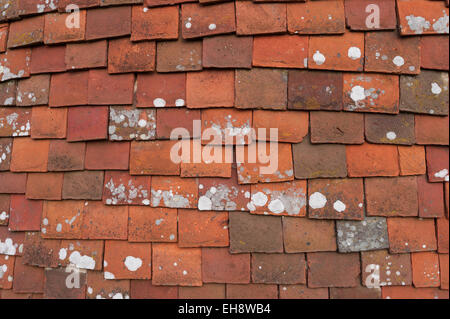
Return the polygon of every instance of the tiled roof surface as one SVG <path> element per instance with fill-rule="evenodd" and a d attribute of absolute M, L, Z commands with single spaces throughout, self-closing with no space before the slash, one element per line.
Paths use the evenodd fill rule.
<path fill-rule="evenodd" d="M 448 298 L 448 201 L 449 1 L 411 0 L 255 1 L 175 0 L 0 0 L 0 298 L 444 298 Z M 205 153 L 229 149 L 249 153 L 270 139 L 269 134 L 245 135 L 253 128 L 278 128 L 278 170 L 268 174 L 261 173 L 264 162 L 215 163 L 202 158 L 196 163 L 173 163 L 169 152 L 177 142 L 169 139 L 174 128 L 184 128 L 193 139 L 183 141 L 183 147 Z M 219 139 L 213 147 L 201 133 L 209 128 L 238 137 L 235 143 Z M 78 19 L 65 11 L 68 4 L 76 4 L 81 8 Z M 67 286 L 68 276 L 78 272 L 80 288 Z M 379 279 L 380 288 L 367 288 Z"/>

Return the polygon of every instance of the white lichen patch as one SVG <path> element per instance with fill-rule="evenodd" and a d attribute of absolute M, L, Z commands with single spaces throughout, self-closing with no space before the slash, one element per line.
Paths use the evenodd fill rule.
<path fill-rule="evenodd" d="M 233 211 L 238 209 L 237 205 L 235 201 L 239 194 L 238 188 L 234 186 L 228 186 L 224 184 L 218 184 L 218 185 L 211 187 L 199 198 L 198 209 L 200 210 Z"/>
<path fill-rule="evenodd" d="M 139 257 L 127 256 L 125 259 L 124 264 L 127 269 L 132 272 L 134 272 L 138 270 L 142 265 L 143 264 L 142 259 L 138 258 Z"/>
<path fill-rule="evenodd" d="M 11 136 L 15 137 L 20 136 L 29 136 L 31 131 L 30 118 L 30 111 L 24 111 L 20 113 L 12 112 L 5 116 L 0 118 L 0 129 L 4 129 L 5 131 L 9 132 Z"/>
<path fill-rule="evenodd" d="M 236 119 L 231 116 L 233 115 L 228 115 L 223 118 L 222 121 L 216 121 L 212 120 L 205 124 L 210 126 L 218 137 L 221 137 L 222 143 L 242 145 L 247 144 L 251 142 L 251 137 L 252 130 L 250 120 L 248 120 L 244 123 L 238 124 Z"/>
<path fill-rule="evenodd" d="M 180 193 L 172 188 L 169 190 L 152 190 L 152 195 L 151 200 L 153 208 L 154 207 L 162 206 L 170 208 L 189 208 L 190 206 L 189 195 Z"/>
<path fill-rule="evenodd" d="M 109 132 L 109 139 L 113 141 L 132 140 L 151 140 L 155 138 L 156 134 L 156 114 L 155 110 L 149 109 L 139 109 L 128 107 L 110 107 L 108 134 Z"/>
<path fill-rule="evenodd" d="M 91 257 L 86 255 L 82 255 L 77 251 L 73 251 L 69 257 L 69 259 L 70 263 L 78 268 L 83 269 L 89 269 L 91 270 L 95 269 L 95 260 Z"/>
<path fill-rule="evenodd" d="M 335 210 L 340 213 L 344 212 L 346 210 L 346 206 L 342 201 L 338 200 L 334 202 L 333 205 L 334 210 Z"/>
<path fill-rule="evenodd" d="M 449 34 L 449 17 L 444 9 L 443 11 L 443 15 L 437 19 L 433 19 L 433 21 L 429 21 L 425 18 L 421 16 L 417 16 L 411 15 L 405 17 L 407 21 L 409 27 L 411 31 L 412 31 L 416 34 L 422 34 L 425 32 L 431 31 L 435 33 L 444 34 L 444 33 Z"/>
<path fill-rule="evenodd" d="M 448 182 L 449 180 L 449 173 L 448 169 L 443 169 L 435 173 L 434 172 L 434 176 L 437 178 L 439 178 L 443 179 Z"/>
<path fill-rule="evenodd" d="M 18 251 L 20 254 L 20 246 L 22 246 L 22 244 L 14 243 L 14 241 L 10 238 L 5 238 L 5 240 L 4 241 L 0 240 L 0 254 L 13 256 L 14 254 L 15 256 Z"/>
<path fill-rule="evenodd" d="M 357 47 L 350 47 L 348 50 L 348 57 L 353 60 L 356 60 L 361 58 L 361 50 Z"/>
<path fill-rule="evenodd" d="M 442 92 L 442 88 L 440 87 L 438 83 L 434 82 L 432 83 L 431 84 L 431 92 L 436 95 L 438 95 Z"/>
<path fill-rule="evenodd" d="M 5 161 L 10 158 L 11 150 L 12 146 L 11 142 L 7 144 L 0 144 L 0 166 L 3 162 L 7 162 Z"/>
<path fill-rule="evenodd" d="M 327 202 L 326 196 L 319 192 L 315 192 L 309 196 L 309 207 L 311 207 L 313 209 L 319 209 L 325 207 L 325 206 Z"/>
<path fill-rule="evenodd" d="M 253 210 L 270 214 L 286 214 L 294 216 L 300 214 L 302 208 L 306 206 L 306 197 L 305 190 L 301 188 L 292 186 L 283 190 L 276 190 L 265 188 L 255 194 L 252 195 L 251 199 L 250 208 L 254 208 Z"/>
<path fill-rule="evenodd" d="M 391 141 L 395 140 L 397 137 L 396 133 L 392 131 L 390 131 L 386 133 L 386 138 Z"/>
<path fill-rule="evenodd" d="M 350 82 L 351 89 L 348 91 L 346 93 L 351 100 L 351 103 L 349 103 L 345 106 L 350 110 L 360 109 L 368 107 L 374 107 L 376 102 L 381 96 L 385 94 L 385 91 L 377 88 L 373 87 L 372 81 L 372 77 L 368 76 L 357 76 Z M 353 82 L 358 82 L 354 84 Z"/>
<path fill-rule="evenodd" d="M 395 56 L 392 61 L 394 65 L 397 65 L 395 66 L 400 67 L 404 65 L 405 63 L 405 61 L 403 57 L 399 56 Z"/>
<path fill-rule="evenodd" d="M 313 56 L 313 60 L 317 65 L 321 65 L 325 63 L 326 59 L 324 55 L 318 51 L 316 51 Z"/>
<path fill-rule="evenodd" d="M 105 184 L 105 188 L 110 191 L 106 193 L 106 205 L 112 205 L 129 204 L 138 203 L 149 204 L 150 202 L 149 190 L 143 185 L 135 185 L 132 179 L 127 180 L 129 181 L 124 181 L 120 178 L 117 182 L 112 178 Z"/>

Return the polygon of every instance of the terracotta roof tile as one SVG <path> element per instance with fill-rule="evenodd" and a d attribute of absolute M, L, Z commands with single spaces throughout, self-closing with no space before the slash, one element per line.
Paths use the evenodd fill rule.
<path fill-rule="evenodd" d="M 268 299 L 448 298 L 448 126 L 448 1 L 402 0 L 336 0 L 332 1 L 274 0 L 233 1 L 209 0 L 107 0 L 0 1 L 0 298 L 177 299 L 235 298 Z M 65 283 L 78 271 L 81 287 L 69 289 Z M 66 8 L 70 3 L 79 6 L 79 20 Z"/>

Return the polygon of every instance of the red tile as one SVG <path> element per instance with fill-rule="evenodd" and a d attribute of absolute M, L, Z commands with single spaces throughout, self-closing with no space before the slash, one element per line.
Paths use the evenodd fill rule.
<path fill-rule="evenodd" d="M 179 287 L 179 298 L 182 299 L 225 299 L 226 292 L 225 291 L 225 284 L 205 284 L 200 287 Z"/>
<path fill-rule="evenodd" d="M 109 40 L 108 57 L 108 73 L 118 73 L 141 72 L 154 71 L 155 67 L 156 45 L 154 41 L 140 42 L 132 42 L 127 38 L 119 38 L 121 39 Z"/>
<path fill-rule="evenodd" d="M 152 284 L 152 281 L 148 280 L 131 280 L 130 285 L 131 298 L 134 299 L 177 299 L 178 295 L 178 287 L 174 286 L 173 287 L 169 286 L 156 286 Z"/>
<path fill-rule="evenodd" d="M 295 144 L 293 146 L 294 173 L 296 179 L 309 179 L 323 177 L 334 178 L 347 176 L 346 157 L 345 148 L 343 145 L 323 144 L 311 144 L 307 136 L 301 143 Z"/>
<path fill-rule="evenodd" d="M 65 64 L 67 69 L 80 69 L 102 67 L 107 67 L 107 49 L 108 45 L 106 40 L 101 40 L 92 42 L 80 43 L 67 44 L 65 52 Z"/>
<path fill-rule="evenodd" d="M 49 75 L 37 75 L 26 79 L 22 80 L 18 82 L 17 91 L 17 106 L 44 105 L 48 104 L 49 95 L 50 77 Z"/>
<path fill-rule="evenodd" d="M 285 111 L 281 112 L 277 111 L 261 110 L 255 110 L 253 113 L 253 127 L 256 131 L 257 140 L 263 140 L 276 142 L 297 143 L 301 142 L 308 133 L 309 117 L 308 112 L 294 111 Z M 278 131 L 278 138 L 272 138 L 270 135 L 270 130 L 275 127 Z"/>
<path fill-rule="evenodd" d="M 150 8 L 139 6 L 132 6 L 132 18 L 131 41 L 150 40 L 173 39 L 178 39 L 179 10 L 178 6 L 171 6 L 156 8 Z"/>
<path fill-rule="evenodd" d="M 397 147 L 390 145 L 378 145 L 365 143 L 361 145 L 346 145 L 348 175 L 351 177 L 387 176 L 399 176 L 399 168 Z"/>
<path fill-rule="evenodd" d="M 106 139 L 107 137 L 108 116 L 109 111 L 108 107 L 92 106 L 86 107 L 72 107 L 68 109 L 67 137 L 67 141 L 74 142 L 79 141 Z"/>
<path fill-rule="evenodd" d="M 30 138 L 22 138 L 18 139 L 14 139 L 12 157 L 10 170 L 16 172 L 47 172 L 47 166 L 49 146 L 49 140 L 33 140 Z"/>
<path fill-rule="evenodd" d="M 230 254 L 227 248 L 204 248 L 202 251 L 202 281 L 205 283 L 219 283 L 248 284 L 250 281 L 250 254 Z"/>
<path fill-rule="evenodd" d="M 157 139 L 169 139 L 174 129 L 181 128 L 186 129 L 190 136 L 194 138 L 200 138 L 201 132 L 195 132 L 193 126 L 194 121 L 201 121 L 201 115 L 200 110 L 191 110 L 184 108 L 171 108 L 169 109 L 161 109 L 157 110 L 156 122 L 156 133 Z M 218 110 L 217 108 L 212 110 Z"/>
<path fill-rule="evenodd" d="M 202 72 L 188 73 L 187 72 L 186 85 L 187 107 L 192 108 L 219 107 L 232 107 L 234 104 L 234 84 L 235 86 L 234 77 L 234 71 L 224 71 L 206 70 Z"/>
<path fill-rule="evenodd" d="M 195 40 L 188 41 L 184 40 L 180 37 L 177 41 L 162 41 L 157 43 L 157 72 L 172 72 L 195 71 L 202 70 L 202 41 L 193 41 Z"/>
<path fill-rule="evenodd" d="M 197 179 L 191 178 L 170 177 L 160 176 L 154 176 L 152 179 L 152 207 L 184 208 L 197 208 L 198 196 L 198 183 Z"/>
<path fill-rule="evenodd" d="M 330 288 L 330 299 L 381 299 L 381 288 L 367 288 L 359 285 L 351 288 Z"/>
<path fill-rule="evenodd" d="M 449 255 L 447 254 L 439 254 L 440 272 L 441 281 L 440 288 L 443 289 L 448 290 L 449 286 Z"/>
<path fill-rule="evenodd" d="M 436 250 L 437 246 L 435 232 L 435 224 L 433 219 L 424 219 L 392 217 L 387 219 L 390 248 L 390 253 L 404 253 L 424 251 Z"/>
<path fill-rule="evenodd" d="M 58 266 L 58 253 L 60 244 L 60 240 L 42 239 L 40 232 L 26 232 L 25 235 L 24 252 L 22 260 L 25 264 L 34 266 L 43 267 L 53 267 L 53 268 Z"/>
<path fill-rule="evenodd" d="M 65 55 L 66 47 L 63 45 L 59 45 L 55 46 L 37 46 L 32 48 L 31 53 L 31 63 L 30 70 L 31 74 L 43 73 L 56 72 L 61 72 L 65 71 L 66 67 L 65 60 Z"/>
<path fill-rule="evenodd" d="M 253 51 L 253 66 L 288 68 L 307 68 L 308 50 L 308 38 L 306 37 L 294 35 L 282 35 L 280 36 L 263 36 L 254 38 Z"/>
<path fill-rule="evenodd" d="M 24 194 L 26 190 L 26 185 L 27 175 L 28 174 L 24 173 L 1 172 L 0 171 L 0 176 L 3 182 L 4 183 L 0 183 L 0 193 L 13 194 L 15 193 L 20 194 Z"/>
<path fill-rule="evenodd" d="M 226 298 L 229 299 L 278 299 L 278 285 L 254 284 L 243 285 L 241 284 L 228 284 L 226 287 Z"/>
<path fill-rule="evenodd" d="M 440 279 L 439 256 L 436 252 L 420 252 L 411 254 L 412 265 L 413 273 L 413 283 L 416 288 L 423 287 L 439 287 L 441 282 Z"/>
<path fill-rule="evenodd" d="M 152 248 L 150 243 L 129 243 L 125 241 L 109 241 L 105 241 L 104 272 L 105 279 L 151 279 L 151 260 Z"/>
<path fill-rule="evenodd" d="M 7 226 L 0 226 L 0 242 L 2 243 L 0 247 L 0 254 L 4 255 L 15 256 L 21 256 L 23 253 L 24 244 L 25 240 L 25 232 L 14 232 L 9 230 Z"/>
<path fill-rule="evenodd" d="M 412 285 L 412 278 L 411 259 L 410 254 L 391 254 L 386 250 L 379 250 L 375 251 L 361 252 L 362 278 L 362 284 L 367 287 L 388 286 L 392 285 L 397 286 Z"/>
<path fill-rule="evenodd" d="M 279 292 L 279 298 L 282 299 L 328 299 L 328 288 L 309 288 L 305 285 L 281 285 Z"/>
<path fill-rule="evenodd" d="M 182 154 L 180 158 L 182 161 L 180 165 L 180 177 L 222 177 L 227 178 L 231 177 L 232 163 L 232 148 L 229 146 L 221 147 L 223 146 L 206 145 L 202 146 L 200 140 L 184 140 L 179 142 Z M 196 152 L 201 155 L 201 158 L 197 158 Z"/>
<path fill-rule="evenodd" d="M 236 31 L 238 35 L 264 34 L 269 33 L 277 33 L 286 32 L 286 4 L 276 3 L 265 3 L 257 4 L 252 2 L 242 1 L 238 1 L 236 4 Z"/>
<path fill-rule="evenodd" d="M 251 68 L 252 64 L 253 38 L 251 37 L 228 35 L 209 37 L 203 39 L 203 66 L 209 68 Z"/>
<path fill-rule="evenodd" d="M 48 171 L 69 171 L 84 170 L 85 143 L 69 143 L 63 140 L 54 140 L 50 142 L 48 160 Z"/>
<path fill-rule="evenodd" d="M 378 74 L 374 75 L 348 74 L 344 74 L 344 94 L 343 98 L 344 104 L 344 110 L 349 111 L 388 113 L 394 114 L 398 113 L 399 107 L 399 90 L 398 77 L 396 76 Z"/>
<path fill-rule="evenodd" d="M 108 125 L 109 140 L 113 141 L 136 140 L 151 140 L 155 139 L 156 131 L 156 109 L 138 109 L 134 107 L 111 106 L 109 112 L 109 127 Z"/>
<path fill-rule="evenodd" d="M 79 28 L 76 21 L 71 21 L 72 28 L 66 27 L 66 22 L 69 17 L 71 13 L 51 13 L 45 15 L 44 40 L 44 44 L 51 44 L 71 42 L 77 41 L 81 41 L 85 39 L 86 15 L 86 10 L 79 10 Z"/>
<path fill-rule="evenodd" d="M 364 61 L 364 33 L 360 32 L 348 32 L 342 35 L 324 36 L 314 36 L 310 37 L 309 46 L 309 50 L 308 67 L 312 69 L 338 70 L 345 71 L 363 71 Z"/>
<path fill-rule="evenodd" d="M 362 179 L 314 179 L 308 181 L 308 191 L 309 201 L 308 218 L 329 219 L 360 220 L 364 219 L 364 188 Z"/>
<path fill-rule="evenodd" d="M 28 173 L 26 196 L 29 199 L 61 200 L 63 179 L 63 173 L 33 173 L 29 174 Z"/>
<path fill-rule="evenodd" d="M 94 105 L 127 104 L 132 104 L 133 100 L 134 75 L 132 74 L 109 75 L 106 70 L 101 69 L 97 70 L 89 70 L 88 93 L 88 104 Z"/>
<path fill-rule="evenodd" d="M 44 16 L 37 16 L 17 21 L 10 23 L 9 29 L 8 44 L 8 48 L 14 48 L 24 46 L 28 46 L 34 44 L 38 44 L 43 42 L 44 32 Z"/>
<path fill-rule="evenodd" d="M 423 146 L 414 145 L 412 146 L 398 146 L 399 161 L 400 169 L 400 175 L 421 175 L 426 173 L 425 150 Z"/>
<path fill-rule="evenodd" d="M 11 157 L 12 147 L 13 140 L 10 138 L 0 138 L 0 171 L 5 171 L 9 170 Z"/>
<path fill-rule="evenodd" d="M 154 244 L 153 247 L 152 257 L 153 261 L 153 279 L 152 283 L 155 285 L 174 286 L 202 286 L 201 253 L 201 249 L 197 248 L 178 248 L 176 244 Z"/>
<path fill-rule="evenodd" d="M 236 32 L 235 9 L 234 3 L 226 2 L 208 6 L 204 6 L 194 3 L 183 4 L 181 8 L 182 35 L 185 39 L 201 37 Z"/>
<path fill-rule="evenodd" d="M 285 143 L 267 143 L 259 142 L 246 146 L 236 146 L 237 170 L 239 184 L 252 184 L 260 182 L 265 183 L 288 181 L 294 180 L 294 173 L 292 159 L 292 153 L 291 144 Z M 255 160 L 253 160 L 252 154 L 259 154 Z M 261 156 L 261 154 L 266 154 L 266 156 Z"/>
<path fill-rule="evenodd" d="M 151 178 L 148 176 L 132 176 L 127 173 L 129 172 L 121 172 L 107 171 L 105 175 L 105 184 L 103 194 L 103 202 L 107 205 L 150 205 L 150 192 Z"/>
<path fill-rule="evenodd" d="M 100 240 L 61 240 L 59 248 L 57 251 L 58 253 L 59 263 L 63 266 L 67 266 L 71 264 L 81 269 L 101 270 L 103 266 L 103 260 L 104 242 Z"/>
<path fill-rule="evenodd" d="M 362 114 L 343 112 L 330 112 L 319 111 L 310 113 L 311 133 L 311 143 L 328 143 L 351 144 L 362 144 L 364 141 L 364 117 Z"/>
<path fill-rule="evenodd" d="M 420 41 L 419 37 L 402 38 L 396 31 L 390 31 L 386 32 L 382 32 L 370 32 L 366 33 L 365 42 L 365 62 L 364 71 L 369 72 L 393 73 L 410 74 L 420 74 Z"/>
<path fill-rule="evenodd" d="M 415 143 L 414 120 L 414 114 L 401 113 L 395 116 L 384 114 L 365 114 L 365 135 L 368 142 L 377 144 L 390 144 L 411 145 Z"/>
<path fill-rule="evenodd" d="M 16 78 L 25 78 L 30 76 L 30 63 L 31 49 L 24 48 L 22 49 L 9 50 L 4 53 L 0 53 L 0 65 L 2 68 L 0 72 L 1 80 L 2 82 L 8 80 Z"/>
<path fill-rule="evenodd" d="M 41 229 L 41 236 L 44 238 L 73 238 L 77 239 L 81 238 L 82 214 L 86 210 L 84 201 L 44 201 Z"/>
<path fill-rule="evenodd" d="M 64 174 L 62 197 L 64 199 L 80 199 L 101 200 L 102 196 L 104 171 L 77 171 L 75 172 L 68 172 Z"/>
<path fill-rule="evenodd" d="M 130 299 L 130 280 L 108 280 L 104 279 L 103 273 L 96 271 L 87 271 L 87 288 L 86 299 Z"/>
<path fill-rule="evenodd" d="M 397 216 L 418 216 L 419 207 L 418 190 L 420 191 L 417 184 L 417 180 L 415 176 L 404 176 L 406 177 L 390 178 L 365 178 L 365 188 L 367 204 L 367 216 L 384 216 L 388 217 Z"/>
<path fill-rule="evenodd" d="M 252 111 L 242 111 L 234 109 L 222 108 L 210 109 L 202 110 L 201 116 L 202 120 L 202 143 L 210 145 L 215 144 L 235 145 L 249 144 L 252 140 Z"/>
<path fill-rule="evenodd" d="M 449 224 L 448 219 L 444 218 L 438 218 L 436 221 L 437 240 L 438 242 L 438 252 L 440 253 L 444 253 L 448 254 L 449 250 Z"/>
<path fill-rule="evenodd" d="M 251 213 L 256 214 L 283 216 L 297 216 L 301 217 L 306 215 L 306 191 L 307 187 L 306 180 L 296 180 L 296 181 L 281 183 L 259 184 L 251 185 L 251 194 L 250 201 L 247 206 Z"/>
<path fill-rule="evenodd" d="M 250 192 L 250 185 L 239 185 L 237 179 L 237 174 L 234 166 L 232 169 L 232 174 L 231 178 L 220 178 L 222 179 L 214 178 L 203 178 L 199 179 L 198 191 L 199 201 L 198 210 L 228 211 L 241 211 L 248 210 L 247 206 L 249 202 Z"/>
<path fill-rule="evenodd" d="M 16 104 L 16 97 L 17 81 L 13 80 L 12 81 L 8 81 L 6 82 L 0 83 L 0 105 L 5 106 L 11 106 Z"/>
<path fill-rule="evenodd" d="M 8 24 L 0 24 L 0 52 L 5 52 L 6 50 L 7 45 L 8 29 Z M 3 14 L 3 11 L 2 12 Z"/>
<path fill-rule="evenodd" d="M 129 229 L 128 240 L 131 242 L 177 242 L 177 221 L 178 219 L 177 210 L 173 209 L 165 208 L 137 207 L 132 206 L 129 210 Z"/>
<path fill-rule="evenodd" d="M 318 253 L 311 253 L 307 254 L 308 266 L 308 287 L 312 288 L 331 287 L 355 287 L 359 284 L 360 268 L 360 259 L 358 253 L 353 253 L 341 254 L 333 252 L 320 252 Z"/>
<path fill-rule="evenodd" d="M 179 234 L 178 247 L 226 247 L 229 245 L 228 226 L 228 212 L 198 211 L 180 209 L 178 215 L 178 226 Z"/>
<path fill-rule="evenodd" d="M 91 142 L 87 143 L 86 152 L 85 168 L 91 170 L 101 169 L 116 170 L 127 170 L 129 167 L 130 142 Z M 108 154 L 107 158 L 104 154 Z"/>
<path fill-rule="evenodd" d="M 86 24 L 86 40 L 115 37 L 125 35 L 129 35 L 131 32 L 131 6 L 121 6 L 119 7 L 114 7 L 94 9 L 87 11 Z M 109 23 L 114 20 L 117 23 Z"/>
<path fill-rule="evenodd" d="M 10 213 L 10 196 L 6 194 L 1 194 L 0 197 L 0 226 L 8 225 Z"/>
<path fill-rule="evenodd" d="M 409 1 L 401 0 L 397 2 L 400 32 L 403 35 L 435 34 L 448 33 L 448 29 L 446 23 L 446 19 L 449 14 L 449 10 L 443 2 L 432 2 L 420 0 Z"/>
<path fill-rule="evenodd" d="M 318 220 L 306 218 L 283 217 L 283 236 L 285 251 L 288 253 L 307 252 L 326 251 L 336 251 L 337 248 L 336 243 L 336 239 L 335 222 L 331 220 Z"/>
<path fill-rule="evenodd" d="M 47 268 L 45 271 L 45 276 L 44 297 L 47 299 L 85 299 L 86 289 L 86 273 L 79 270 L 75 268 L 71 270 L 63 269 L 62 268 L 56 269 Z M 70 278 L 68 272 L 77 273 L 77 283 L 72 287 L 66 283 Z"/>
<path fill-rule="evenodd" d="M 186 92 L 186 75 L 183 73 L 169 74 L 149 73 L 147 74 L 138 74 L 137 79 L 136 104 L 137 107 L 171 107 L 176 106 L 178 107 L 185 106 Z"/>
<path fill-rule="evenodd" d="M 31 120 L 31 108 L 9 108 L 0 108 L 0 137 L 11 136 L 30 136 Z"/>
<path fill-rule="evenodd" d="M 86 105 L 88 101 L 88 72 L 71 72 L 69 73 L 65 73 L 52 75 L 50 87 L 50 91 L 49 106 L 63 106 L 82 105 Z"/>
<path fill-rule="evenodd" d="M 0 255 L 0 263 L 2 266 L 0 282 L 0 288 L 3 290 L 12 289 L 13 281 L 14 269 L 15 257 L 6 255 Z"/>
<path fill-rule="evenodd" d="M 44 283 L 45 279 L 44 274 L 44 268 L 33 267 L 23 264 L 22 258 L 16 258 L 14 265 L 14 270 L 13 293 L 43 293 L 44 289 Z"/>
<path fill-rule="evenodd" d="M 396 29 L 397 25 L 396 8 L 394 1 L 387 0 L 344 0 L 345 8 L 345 15 L 347 26 L 352 30 L 372 31 L 373 30 L 384 30 L 388 29 L 391 30 Z"/>
<path fill-rule="evenodd" d="M 425 174 L 417 177 L 417 188 L 419 207 L 419 216 L 423 218 L 439 218 L 445 216 L 444 199 L 444 191 L 443 187 L 441 183 L 429 183 Z"/>
<path fill-rule="evenodd" d="M 13 231 L 40 231 L 40 227 L 41 219 L 43 208 L 43 202 L 39 201 L 29 200 L 24 197 L 26 196 L 18 195 L 11 195 L 11 202 L 9 224 L 9 229 Z"/>
<path fill-rule="evenodd" d="M 276 109 L 286 109 L 287 99 L 287 72 L 283 70 L 256 68 L 249 70 L 236 70 L 235 75 L 235 107 L 240 108 L 253 108 Z M 262 96 L 261 92 L 266 92 Z"/>
<path fill-rule="evenodd" d="M 295 3 L 287 5 L 287 18 L 288 30 L 290 33 L 309 34 L 322 34 L 326 33 L 333 34 L 340 34 L 345 32 L 345 25 L 344 2 L 343 0 L 336 0 L 338 1 L 322 2 L 319 1 L 315 2 Z"/>
<path fill-rule="evenodd" d="M 445 117 L 437 116 L 419 115 L 415 114 L 415 126 L 416 144 L 435 145 L 449 145 L 449 120 L 448 116 Z"/>
<path fill-rule="evenodd" d="M 83 217 L 83 225 L 81 230 L 83 239 L 102 239 L 127 240 L 128 213 L 128 207 L 124 206 L 106 206 L 99 202 L 89 202 L 87 209 Z"/>
<path fill-rule="evenodd" d="M 288 91 L 288 109 L 319 110 L 334 110 L 338 111 L 342 109 L 343 80 L 343 76 L 341 72 L 336 72 L 304 70 L 289 70 Z"/>
<path fill-rule="evenodd" d="M 431 182 L 440 182 L 444 181 L 448 182 L 449 178 L 449 151 L 448 147 L 428 146 L 426 148 L 426 156 L 427 164 L 428 180 Z"/>
<path fill-rule="evenodd" d="M 256 283 L 271 284 L 306 284 L 306 267 L 305 254 L 252 254 L 252 282 Z"/>
<path fill-rule="evenodd" d="M 177 141 L 152 141 L 148 142 L 131 142 L 130 159 L 130 173 L 133 175 L 180 175 L 180 164 L 172 161 L 171 156 L 172 150 L 176 145 Z"/>
<path fill-rule="evenodd" d="M 427 37 L 428 36 L 421 37 L 420 43 L 421 49 L 421 67 L 426 69 L 449 70 L 449 45 L 448 36 L 444 35 L 437 36 Z M 436 50 L 436 48 L 441 48 L 441 50 Z"/>
<path fill-rule="evenodd" d="M 281 217 L 271 216 L 252 215 L 245 212 L 229 212 L 229 219 L 230 245 L 230 253 L 247 253 L 251 252 L 272 253 L 279 253 L 283 252 L 283 239 Z"/>
<path fill-rule="evenodd" d="M 448 299 L 448 291 L 441 290 L 437 288 L 416 288 L 412 286 L 406 286 L 404 287 L 383 287 L 382 292 L 382 297 L 385 299 Z"/>
<path fill-rule="evenodd" d="M 67 108 L 59 108 L 37 107 L 33 107 L 32 111 L 31 124 L 32 129 L 31 132 L 31 137 L 34 139 L 49 139 L 64 138 L 66 137 L 67 121 L 67 115 L 68 113 Z"/>

